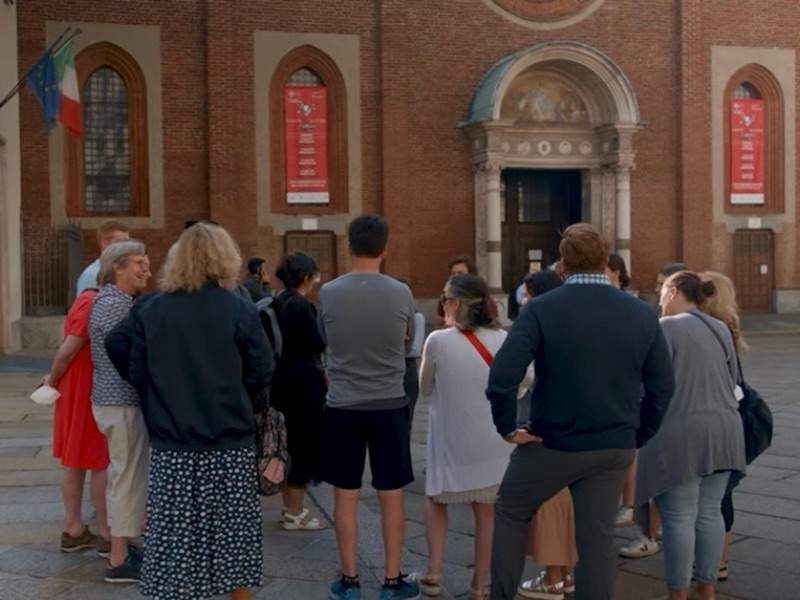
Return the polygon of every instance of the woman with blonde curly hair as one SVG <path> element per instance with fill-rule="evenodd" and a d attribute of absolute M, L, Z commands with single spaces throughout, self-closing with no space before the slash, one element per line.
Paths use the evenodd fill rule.
<path fill-rule="evenodd" d="M 233 599 L 249 599 L 249 588 L 262 584 L 261 512 L 257 493 L 254 408 L 249 400 L 270 385 L 273 367 L 272 354 L 254 305 L 231 292 L 242 264 L 237 246 L 225 229 L 209 223 L 198 223 L 185 230 L 175 247 L 171 249 L 160 283 L 161 292 L 143 297 L 133 308 L 124 329 L 131 333 L 130 351 L 112 357 L 115 364 L 129 365 L 129 378 L 138 391 L 152 445 L 147 524 L 141 590 L 144 595 L 167 599 L 191 599 L 230 593 Z M 106 343 L 110 353 L 126 345 L 117 343 L 113 336 Z"/>
<path fill-rule="evenodd" d="M 738 355 L 750 349 L 741 331 L 738 303 L 736 297 L 735 287 L 731 279 L 725 275 L 714 271 L 706 271 L 699 274 L 702 280 L 714 282 L 716 293 L 705 301 L 700 308 L 704 312 L 726 324 L 733 338 L 735 349 Z M 731 477 L 722 502 L 722 511 L 725 527 L 725 538 L 718 576 L 718 581 L 726 581 L 729 576 L 729 568 L 728 553 L 730 544 L 732 540 L 732 528 L 735 516 L 732 495 L 733 490 L 740 481 L 740 477 L 736 475 Z"/>

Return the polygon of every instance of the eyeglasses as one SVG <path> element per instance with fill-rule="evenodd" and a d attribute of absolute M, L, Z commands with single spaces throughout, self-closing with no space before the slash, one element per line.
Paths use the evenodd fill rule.
<path fill-rule="evenodd" d="M 448 301 L 457 300 L 457 298 L 451 297 L 443 293 L 440 297 L 440 304 L 444 304 Z"/>

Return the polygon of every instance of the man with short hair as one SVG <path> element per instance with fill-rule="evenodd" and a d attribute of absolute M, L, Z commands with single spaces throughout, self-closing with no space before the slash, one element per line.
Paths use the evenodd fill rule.
<path fill-rule="evenodd" d="M 93 369 L 93 378 L 91 395 L 93 415 L 99 429 L 107 439 L 110 459 L 109 479 L 110 483 L 109 523 L 111 532 L 111 546 L 104 581 L 111 583 L 128 583 L 138 581 L 143 558 L 136 548 L 129 545 L 129 540 L 141 535 L 145 512 L 149 458 L 149 442 L 137 393 L 131 385 L 121 377 L 111 362 L 105 347 L 105 339 L 114 327 L 128 315 L 136 296 L 144 290 L 151 274 L 144 244 L 136 240 L 123 240 L 110 245 L 101 253 L 99 278 L 100 290 L 94 300 L 88 328 Z"/>
<path fill-rule="evenodd" d="M 272 295 L 271 289 L 269 283 L 269 274 L 267 268 L 266 262 L 263 258 L 257 257 L 252 257 L 247 262 L 248 276 L 243 283 L 252 298 L 253 302 L 257 302 L 267 297 Z"/>
<path fill-rule="evenodd" d="M 97 240 L 101 253 L 110 245 L 118 241 L 126 240 L 130 239 L 129 227 L 120 221 L 110 220 L 103 223 L 97 230 Z M 98 258 L 87 266 L 79 276 L 76 285 L 76 296 L 80 294 L 87 289 L 99 287 L 97 280 L 100 269 L 100 258 Z"/>
<path fill-rule="evenodd" d="M 611 286 L 605 272 L 610 246 L 593 226 L 581 223 L 566 228 L 559 248 L 566 280 L 563 285 L 531 300 L 514 323 L 491 368 L 487 394 L 498 433 L 516 446 L 495 504 L 495 527 L 491 575 L 493 600 L 514 599 L 523 569 L 530 520 L 539 507 L 561 489 L 569 485 L 573 497 L 579 562 L 576 569 L 576 599 L 612 600 L 616 567 L 612 549 L 615 516 L 627 468 L 633 460 L 635 451 L 656 434 L 675 388 L 671 357 L 656 316 L 650 306 Z M 531 419 L 527 428 L 517 429 L 517 389 L 532 361 L 536 375 L 530 410 Z"/>
<path fill-rule="evenodd" d="M 408 399 L 404 392 L 405 357 L 414 334 L 414 301 L 408 286 L 380 272 L 380 266 L 386 256 L 389 230 L 386 221 L 379 216 L 365 215 L 354 219 L 347 228 L 353 270 L 322 286 L 320 293 L 320 328 L 327 342 L 329 383 L 322 432 L 322 479 L 335 487 L 334 522 L 343 576 L 331 585 L 331 599 L 354 600 L 361 598 L 357 567 L 358 507 L 366 456 L 369 451 L 373 487 L 377 490 L 383 527 L 385 560 L 385 581 L 380 594 L 381 600 L 405 600 L 419 597 L 418 583 L 402 577 L 400 569 L 405 523 L 402 487 L 413 481 L 410 449 Z"/>
<path fill-rule="evenodd" d="M 452 277 L 465 274 L 478 275 L 477 267 L 471 257 L 464 255 L 458 256 L 450 260 L 448 267 L 449 267 L 449 276 Z"/>
<path fill-rule="evenodd" d="M 672 262 L 664 265 L 657 275 L 656 282 L 655 291 L 658 297 L 660 297 L 662 287 L 667 278 L 676 273 L 682 271 L 687 270 L 687 266 L 681 262 Z"/>

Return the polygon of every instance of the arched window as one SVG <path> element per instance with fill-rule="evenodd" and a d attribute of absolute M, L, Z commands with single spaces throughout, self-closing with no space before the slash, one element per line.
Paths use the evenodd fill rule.
<path fill-rule="evenodd" d="M 309 213 L 324 214 L 348 212 L 347 101 L 344 80 L 334 61 L 314 46 L 303 46 L 290 51 L 279 63 L 271 79 L 269 91 L 270 153 L 270 198 L 273 212 L 287 214 Z"/>
<path fill-rule="evenodd" d="M 148 216 L 149 192 L 147 142 L 146 93 L 144 76 L 138 64 L 126 51 L 110 43 L 103 42 L 87 47 L 76 56 L 76 68 L 80 92 L 84 131 L 80 138 L 65 135 L 66 181 L 66 197 L 67 215 L 71 217 L 114 216 Z"/>
<path fill-rule="evenodd" d="M 784 116 L 783 95 L 779 84 L 775 78 L 764 66 L 750 63 L 737 71 L 727 84 L 724 96 L 725 207 L 727 213 L 778 213 L 784 211 Z M 751 172 L 754 181 L 763 180 L 762 189 L 749 190 L 747 183 Z M 750 132 L 745 125 L 750 125 L 755 114 L 762 127 L 755 127 L 759 131 Z M 751 139 L 756 141 L 755 154 L 749 151 L 754 148 L 750 143 Z M 763 202 L 758 198 L 762 194 Z"/>

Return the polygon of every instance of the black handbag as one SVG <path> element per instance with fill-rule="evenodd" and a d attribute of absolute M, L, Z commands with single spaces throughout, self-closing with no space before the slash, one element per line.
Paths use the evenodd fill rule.
<path fill-rule="evenodd" d="M 773 416 L 766 402 L 758 392 L 744 381 L 741 363 L 737 353 L 738 377 L 738 383 L 743 393 L 743 397 L 739 404 L 739 412 L 742 419 L 745 437 L 745 451 L 747 464 L 751 463 L 771 445 L 773 436 Z"/>
<path fill-rule="evenodd" d="M 743 396 L 737 407 L 742 421 L 744 432 L 746 463 L 750 464 L 771 445 L 773 436 L 773 416 L 766 402 L 761 395 L 744 380 L 740 358 L 737 352 L 736 357 L 738 374 L 737 383 L 741 388 Z M 689 313 L 694 315 L 708 327 L 719 343 L 727 357 L 728 353 L 725 344 L 713 326 L 697 313 Z"/>

